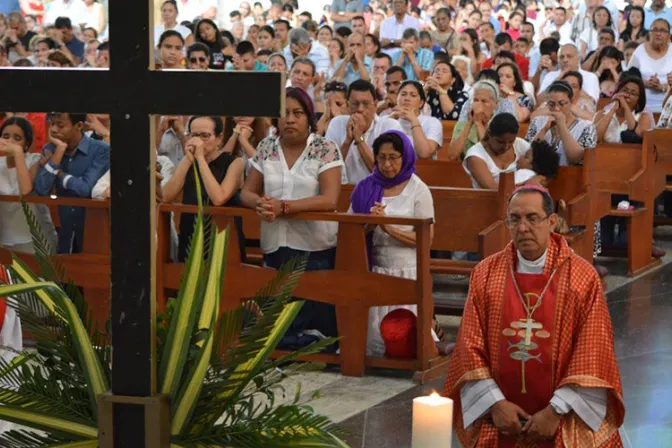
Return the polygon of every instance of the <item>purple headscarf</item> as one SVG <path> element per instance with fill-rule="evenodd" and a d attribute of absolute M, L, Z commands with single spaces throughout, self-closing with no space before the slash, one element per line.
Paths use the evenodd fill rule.
<path fill-rule="evenodd" d="M 402 167 L 399 173 L 393 178 L 389 178 L 383 175 L 379 170 L 376 162 L 372 174 L 367 177 L 358 183 L 351 196 L 351 202 L 353 213 L 369 214 L 371 209 L 377 202 L 382 204 L 383 193 L 385 189 L 391 188 L 409 180 L 416 171 L 415 165 L 416 155 L 413 145 L 407 135 L 400 131 L 392 130 L 382 134 L 378 138 L 388 134 L 395 134 L 403 141 Z M 369 267 L 372 267 L 373 232 L 367 235 L 367 251 L 369 259 Z"/>

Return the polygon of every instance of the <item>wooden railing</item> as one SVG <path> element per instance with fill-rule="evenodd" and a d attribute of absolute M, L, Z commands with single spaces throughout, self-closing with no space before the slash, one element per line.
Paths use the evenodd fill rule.
<path fill-rule="evenodd" d="M 414 370 L 419 381 L 432 378 L 440 368 L 445 367 L 446 359 L 438 355 L 431 334 L 433 309 L 432 284 L 429 262 L 431 219 L 386 217 L 338 213 L 303 213 L 290 218 L 296 220 L 337 222 L 339 227 L 335 269 L 326 271 L 313 271 L 304 273 L 295 292 L 297 297 L 335 305 L 340 337 L 340 355 L 320 354 L 309 359 L 340 365 L 343 375 L 361 376 L 367 366 Z M 109 316 L 110 262 L 109 231 L 109 202 L 80 199 L 36 197 L 26 197 L 26 202 L 87 208 L 83 254 L 56 255 L 66 268 L 66 279 L 84 288 L 85 296 L 98 322 L 105 322 Z M 373 306 L 405 305 L 414 304 L 418 306 L 417 335 L 417 358 L 408 360 L 366 357 L 366 348 L 369 308 Z M 365 229 L 366 224 L 381 225 L 406 225 L 415 229 L 417 244 L 417 280 L 410 280 L 369 272 L 365 244 Z M 236 306 L 242 298 L 252 297 L 276 275 L 273 269 L 241 263 L 236 226 L 231 226 L 226 273 L 223 286 L 222 309 L 230 309 Z M 171 213 L 196 213 L 198 207 L 176 204 L 164 204 L 159 207 L 157 269 L 157 306 L 159 310 L 165 309 L 166 301 L 179 286 L 184 265 L 170 261 L 170 225 Z M 232 224 L 235 217 L 256 218 L 254 211 L 239 208 L 207 207 L 204 212 L 211 215 L 218 227 L 223 228 Z M 32 255 L 16 254 L 34 269 L 38 268 Z M 10 253 L 0 248 L 0 262 L 10 263 Z M 17 202 L 19 197 L 1 197 L 1 202 Z"/>

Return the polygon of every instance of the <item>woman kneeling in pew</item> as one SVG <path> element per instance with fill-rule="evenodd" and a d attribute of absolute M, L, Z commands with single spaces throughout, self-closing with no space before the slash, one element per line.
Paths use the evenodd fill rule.
<path fill-rule="evenodd" d="M 302 88 L 288 88 L 286 95 L 286 117 L 273 122 L 279 134 L 262 140 L 258 146 L 256 154 L 250 161 L 251 168 L 240 197 L 244 206 L 255 210 L 261 219 L 261 234 L 260 241 L 266 266 L 277 269 L 300 255 L 308 254 L 306 271 L 334 269 L 338 227 L 336 222 L 287 220 L 282 218 L 302 212 L 332 212 L 336 210 L 340 192 L 343 161 L 339 150 L 333 142 L 315 134 L 317 128 L 314 118 L 314 104 Z M 279 348 L 293 349 L 310 344 L 322 335 L 328 337 L 338 336 L 334 306 L 307 300 L 281 342 Z"/>
<path fill-rule="evenodd" d="M 427 185 L 415 174 L 415 151 L 411 142 L 404 133 L 397 131 L 388 131 L 378 136 L 373 145 L 375 164 L 373 173 L 357 184 L 351 198 L 351 212 L 379 216 L 392 215 L 396 216 L 434 218 L 433 198 Z M 413 280 L 417 278 L 416 251 L 416 235 L 411 227 L 380 225 L 368 229 L 367 240 L 369 267 L 374 272 Z M 367 340 L 367 352 L 368 356 L 414 357 L 415 343 L 415 330 L 412 325 L 403 325 L 408 322 L 409 311 L 417 315 L 417 305 L 371 307 L 369 314 L 369 326 Z M 397 344 L 407 347 L 406 353 L 402 354 L 396 351 Z M 430 225 L 430 241 L 433 236 L 434 226 Z M 404 339 L 393 344 L 392 339 Z M 434 341 L 439 340 L 433 332 Z"/>

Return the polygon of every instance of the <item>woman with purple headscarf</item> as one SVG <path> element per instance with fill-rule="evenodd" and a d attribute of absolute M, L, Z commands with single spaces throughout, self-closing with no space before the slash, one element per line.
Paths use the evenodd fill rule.
<path fill-rule="evenodd" d="M 373 173 L 357 184 L 351 198 L 351 212 L 381 216 L 386 215 L 434 218 L 433 200 L 430 190 L 415 173 L 415 151 L 410 139 L 401 131 L 389 131 L 380 135 L 373 144 L 375 163 Z M 375 227 L 367 236 L 367 245 L 371 270 L 378 273 L 402 278 L 417 279 L 416 255 L 416 236 L 412 227 L 384 225 Z M 381 336 L 380 325 L 386 315 L 395 309 L 404 308 L 418 314 L 415 304 L 406 306 L 383 306 L 370 308 L 367 344 L 367 355 L 372 356 L 382 356 L 386 351 L 386 346 Z M 433 235 L 433 224 L 430 228 L 430 240 Z"/>

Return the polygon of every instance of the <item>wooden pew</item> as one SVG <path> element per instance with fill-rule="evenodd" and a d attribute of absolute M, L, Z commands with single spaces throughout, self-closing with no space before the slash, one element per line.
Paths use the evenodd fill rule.
<path fill-rule="evenodd" d="M 110 258 L 110 230 L 109 201 L 73 198 L 63 198 L 53 199 L 49 197 L 26 196 L 22 199 L 27 203 L 45 205 L 55 210 L 58 205 L 87 208 L 86 212 L 83 247 L 83 252 L 79 254 L 57 255 L 58 259 L 66 266 L 66 277 L 61 280 L 65 282 L 70 280 L 75 284 L 82 287 L 94 320 L 102 331 L 109 316 Z M 21 254 L 15 254 L 32 269 L 38 273 L 37 263 L 32 255 Z M 11 254 L 8 250 L 0 248 L 0 264 L 11 264 Z M 21 198 L 17 196 L 0 196 L 0 202 L 20 202 Z"/>
<path fill-rule="evenodd" d="M 596 185 L 598 192 L 597 217 L 610 216 L 622 217 L 628 219 L 628 243 L 627 254 L 629 275 L 637 275 L 660 265 L 662 261 L 651 256 L 653 241 L 653 223 L 655 199 L 663 190 L 662 184 L 655 176 L 661 171 L 656 169 L 656 155 L 653 141 L 655 137 L 653 131 L 644 134 L 644 143 L 640 145 L 618 144 L 600 144 L 596 149 Z M 638 202 L 639 206 L 633 210 L 621 211 L 611 207 L 611 197 L 614 194 L 628 195 L 630 202 Z M 605 255 L 610 252 L 603 247 Z"/>
<path fill-rule="evenodd" d="M 457 187 L 429 186 L 433 197 L 435 214 L 434 236 L 432 250 L 477 252 L 483 258 L 503 249 L 510 239 L 502 221 L 505 219 L 508 199 L 514 188 L 513 173 L 504 173 L 501 178 L 499 190 L 474 190 L 470 184 L 466 187 Z M 477 263 L 439 259 L 431 259 L 430 268 L 432 273 L 468 275 Z M 349 209 L 351 193 L 355 186 L 343 185 L 339 199 L 338 212 L 345 212 Z M 432 161 L 439 164 L 455 163 Z M 468 220 L 459 218 L 467 216 Z"/>
<path fill-rule="evenodd" d="M 651 138 L 654 150 L 654 158 L 656 165 L 656 191 L 662 191 L 666 194 L 672 194 L 672 179 L 668 180 L 668 176 L 672 176 L 672 130 L 668 129 L 657 129 L 653 131 Z M 654 221 L 654 225 L 672 225 L 672 218 L 659 216 L 655 216 Z"/>
<path fill-rule="evenodd" d="M 596 156 L 595 151 L 589 150 L 584 153 L 584 162 L 582 166 L 570 166 L 560 167 L 557 177 L 549 184 L 549 191 L 556 205 L 559 200 L 564 200 L 567 205 L 567 212 L 566 217 L 568 226 L 580 228 L 563 236 L 574 251 L 592 264 L 593 260 L 594 228 L 597 214 L 594 209 L 596 205 L 598 197 L 595 184 Z"/>
<path fill-rule="evenodd" d="M 295 292 L 296 296 L 335 305 L 339 332 L 342 337 L 340 344 L 340 354 L 318 354 L 302 359 L 340 365 L 342 374 L 348 376 L 362 376 L 367 366 L 416 371 L 415 380 L 422 382 L 430 379 L 446 367 L 447 358 L 437 356 L 431 334 L 433 311 L 432 280 L 429 268 L 430 232 L 431 219 L 383 217 L 336 213 L 305 213 L 290 218 L 300 220 L 337 221 L 339 225 L 336 266 L 332 271 L 314 271 L 304 273 Z M 369 308 L 373 306 L 418 304 L 418 334 L 417 359 L 406 360 L 366 357 L 366 348 Z M 418 277 L 415 281 L 369 272 L 366 253 L 364 228 L 365 224 L 385 224 L 408 225 L 415 227 L 418 242 L 417 255 Z M 230 226 L 231 231 L 222 300 L 222 309 L 230 309 L 238 304 L 241 298 L 252 297 L 275 276 L 275 270 L 241 263 L 235 226 Z M 159 229 L 159 249 L 157 259 L 157 306 L 163 310 L 169 291 L 178 289 L 184 264 L 169 262 L 169 212 L 195 213 L 196 206 L 166 205 L 160 206 Z M 253 210 L 223 207 L 206 209 L 220 228 L 232 224 L 234 216 L 256 217 Z M 275 352 L 276 357 L 283 353 Z"/>
<path fill-rule="evenodd" d="M 341 365 L 343 375 L 361 376 L 367 366 L 416 371 L 415 379 L 422 382 L 430 380 L 446 368 L 447 358 L 438 356 L 431 334 L 433 310 L 431 275 L 429 269 L 430 237 L 429 233 L 430 219 L 384 217 L 331 213 L 312 213 L 299 215 L 291 219 L 339 221 L 339 240 L 335 270 L 306 272 L 302 277 L 296 291 L 298 297 L 335 304 L 339 331 L 342 336 L 339 355 L 318 354 L 307 359 Z M 71 255 L 58 255 L 66 270 L 66 279 L 84 288 L 85 297 L 100 326 L 109 319 L 110 258 L 109 229 L 109 202 L 81 199 L 30 197 L 26 201 L 33 203 L 86 207 L 87 213 L 84 242 L 84 253 Z M 368 310 L 371 306 L 398 305 L 415 303 L 418 307 L 418 321 L 417 358 L 408 360 L 366 357 L 366 340 L 368 325 Z M 418 246 L 417 254 L 418 278 L 414 281 L 369 272 L 365 247 L 364 228 L 366 224 L 411 225 L 416 231 Z M 254 296 L 276 274 L 273 270 L 241 263 L 236 226 L 231 226 L 226 274 L 223 285 L 222 309 L 232 309 L 242 298 Z M 196 206 L 165 204 L 160 207 L 157 252 L 157 308 L 164 311 L 168 294 L 179 287 L 184 264 L 170 262 L 170 213 L 196 213 Z M 222 207 L 206 208 L 220 228 L 232 224 L 235 216 L 256 217 L 253 210 Z M 0 249 L 0 263 L 10 263 L 11 259 L 8 251 Z M 33 255 L 20 254 L 32 269 L 37 268 Z M 1 202 L 18 202 L 19 197 L 0 197 Z"/>
<path fill-rule="evenodd" d="M 592 263 L 593 257 L 593 247 L 594 221 L 590 221 L 592 215 L 590 209 L 591 203 L 595 202 L 594 179 L 593 181 L 595 164 L 594 153 L 587 153 L 586 161 L 582 167 L 561 167 L 558 176 L 550 185 L 550 192 L 555 201 L 563 199 L 568 203 L 568 224 L 582 228 L 565 236 L 570 246 L 580 255 Z M 438 160 L 421 160 L 416 162 L 417 175 L 431 187 L 472 188 L 471 180 L 464 170 L 461 162 L 453 162 Z"/>

